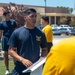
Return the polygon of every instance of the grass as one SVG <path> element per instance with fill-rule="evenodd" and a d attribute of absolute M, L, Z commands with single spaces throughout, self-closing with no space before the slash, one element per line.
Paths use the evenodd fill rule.
<path fill-rule="evenodd" d="M 5 75 L 5 71 L 6 71 L 4 60 L 0 60 L 0 75 Z M 10 73 L 12 73 L 12 71 L 14 67 L 14 65 L 13 60 L 9 60 L 9 65 Z M 1 49 L 2 45 L 0 42 L 0 49 Z M 11 75 L 12 74 L 10 74 L 10 75 Z M 1 50 L 0 50 L 0 51 L 1 51 Z"/>
<path fill-rule="evenodd" d="M 0 75 L 5 75 L 5 65 L 3 60 L 0 60 Z M 14 64 L 12 60 L 11 61 L 10 59 L 9 64 L 10 73 L 12 73 L 13 67 L 14 69 Z M 10 75 L 11 75 L 12 74 L 10 74 Z"/>

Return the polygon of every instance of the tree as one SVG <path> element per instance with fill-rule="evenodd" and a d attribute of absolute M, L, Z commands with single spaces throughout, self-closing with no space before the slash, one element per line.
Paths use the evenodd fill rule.
<path fill-rule="evenodd" d="M 73 12 L 73 8 L 71 8 L 67 7 L 68 13 L 71 14 Z"/>
<path fill-rule="evenodd" d="M 62 24 L 66 24 L 67 22 L 67 18 L 63 17 L 65 18 L 61 17 L 60 20 L 61 25 Z"/>
<path fill-rule="evenodd" d="M 9 2 L 11 3 L 7 6 L 3 6 L 3 11 L 7 10 L 10 11 L 11 15 L 11 18 L 15 20 L 16 20 L 17 26 L 18 27 L 22 26 L 23 24 L 24 26 L 24 21 L 23 14 L 24 10 L 28 8 L 22 5 L 18 5 L 14 3 Z M 12 7 L 13 7 L 13 8 L 12 9 Z"/>
<path fill-rule="evenodd" d="M 57 8 L 66 8 L 68 13 L 71 14 L 73 12 L 73 8 L 65 7 L 61 6 L 57 6 Z"/>
<path fill-rule="evenodd" d="M 72 17 L 71 19 L 70 26 L 75 26 L 75 17 Z"/>

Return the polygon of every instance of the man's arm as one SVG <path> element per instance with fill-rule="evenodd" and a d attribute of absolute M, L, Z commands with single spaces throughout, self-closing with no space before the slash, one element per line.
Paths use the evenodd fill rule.
<path fill-rule="evenodd" d="M 2 37 L 3 26 L 3 22 L 0 22 L 0 42 Z"/>
<path fill-rule="evenodd" d="M 45 56 L 49 53 L 48 52 L 47 48 L 42 48 L 41 57 L 47 57 Z"/>
<path fill-rule="evenodd" d="M 32 64 L 32 62 L 22 57 L 16 53 L 16 48 L 9 46 L 9 50 L 8 51 L 9 55 L 10 55 L 16 60 L 20 62 L 27 67 L 31 66 Z"/>
<path fill-rule="evenodd" d="M 47 43 L 46 38 L 44 32 L 43 34 L 41 44 L 40 44 L 42 52 L 41 53 L 41 57 L 46 57 L 46 56 L 48 53 L 47 47 Z"/>
<path fill-rule="evenodd" d="M 2 34 L 2 30 L 0 30 L 0 40 L 1 42 Z"/>

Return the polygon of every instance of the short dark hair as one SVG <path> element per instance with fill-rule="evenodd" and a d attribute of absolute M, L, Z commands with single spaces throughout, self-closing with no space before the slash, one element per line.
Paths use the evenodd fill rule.
<path fill-rule="evenodd" d="M 4 11 L 3 14 L 3 16 L 5 16 L 11 12 L 8 11 Z"/>
<path fill-rule="evenodd" d="M 49 17 L 47 16 L 42 16 L 42 19 L 48 22 L 49 24 Z"/>
<path fill-rule="evenodd" d="M 36 10 L 32 8 L 30 8 L 24 11 L 24 15 L 28 15 L 32 13 L 33 12 L 37 13 L 36 12 Z"/>

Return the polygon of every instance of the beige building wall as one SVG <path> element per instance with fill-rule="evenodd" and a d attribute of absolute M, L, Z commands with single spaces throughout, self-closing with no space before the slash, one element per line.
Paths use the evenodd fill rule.
<path fill-rule="evenodd" d="M 46 7 L 46 16 L 49 16 L 50 24 L 52 20 L 54 20 L 54 23 L 56 23 L 57 19 L 57 17 L 63 17 L 61 16 L 70 17 L 75 17 L 75 14 L 69 14 L 67 13 L 67 9 L 63 8 L 65 9 L 54 7 Z M 36 25 L 39 25 L 41 20 L 41 16 L 45 16 L 45 7 L 43 6 L 34 6 L 28 5 L 24 5 L 25 8 L 32 8 L 36 9 L 37 13 L 37 21 Z M 1 6 L 2 6 L 4 5 L 0 3 L 0 8 L 1 9 L 3 8 Z M 51 17 L 54 17 L 54 19 L 51 20 Z M 7 6 L 8 5 L 10 4 L 3 4 Z M 11 8 L 14 10 L 14 7 Z M 63 9 L 64 11 L 65 12 L 62 11 Z"/>

